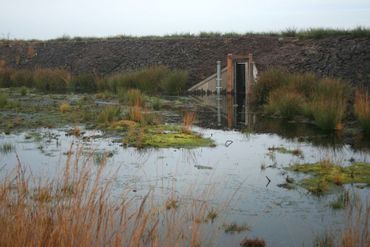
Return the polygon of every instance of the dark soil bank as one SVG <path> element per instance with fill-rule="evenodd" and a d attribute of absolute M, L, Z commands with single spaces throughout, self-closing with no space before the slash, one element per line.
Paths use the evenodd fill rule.
<path fill-rule="evenodd" d="M 154 38 L 130 38 L 98 39 L 89 40 L 79 39 L 60 41 L 0 41 L 0 59 L 5 61 L 8 66 L 16 68 L 55 67 L 66 68 L 74 73 L 89 72 L 95 72 L 101 74 L 106 74 L 126 71 L 159 64 L 166 65 L 171 68 L 184 69 L 190 72 L 189 86 L 194 84 L 215 72 L 216 61 L 221 60 L 224 67 L 226 64 L 226 57 L 227 53 L 240 54 L 253 53 L 258 69 L 263 70 L 269 66 L 282 66 L 297 72 L 311 71 L 321 76 L 332 76 L 348 80 L 355 84 L 365 84 L 370 82 L 370 38 L 330 37 L 319 39 L 308 39 L 284 38 L 272 36 L 254 35 L 248 35 L 237 37 L 222 37 Z"/>

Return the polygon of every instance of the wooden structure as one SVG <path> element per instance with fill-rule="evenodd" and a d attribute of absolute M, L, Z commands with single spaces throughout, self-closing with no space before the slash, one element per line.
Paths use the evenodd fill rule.
<path fill-rule="evenodd" d="M 234 95 L 241 94 L 245 95 L 249 95 L 252 91 L 251 90 L 257 76 L 257 69 L 253 60 L 252 54 L 244 55 L 239 55 L 227 54 L 226 65 L 221 71 L 221 85 L 222 90 L 228 94 L 234 93 Z M 216 77 L 216 73 L 207 78 L 188 89 L 189 92 L 193 92 L 200 91 L 216 93 L 217 88 Z"/>
<path fill-rule="evenodd" d="M 228 54 L 227 59 L 227 84 L 226 93 L 230 94 L 234 92 L 236 94 L 243 94 L 248 95 L 248 91 L 250 93 L 255 80 L 255 66 L 252 54 L 246 55 L 236 55 Z M 239 90 L 243 88 L 243 91 Z"/>

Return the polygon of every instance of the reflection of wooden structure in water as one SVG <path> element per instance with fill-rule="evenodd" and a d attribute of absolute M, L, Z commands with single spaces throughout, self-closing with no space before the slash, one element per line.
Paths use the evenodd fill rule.
<path fill-rule="evenodd" d="M 226 94 L 226 105 L 225 112 L 227 120 L 227 127 L 231 129 L 232 128 L 237 128 L 241 126 L 242 125 L 249 127 L 250 127 L 255 124 L 255 114 L 250 112 L 249 113 L 248 107 L 247 105 L 243 105 L 240 103 L 236 105 L 235 103 L 237 99 L 232 95 L 228 94 L 227 96 Z"/>
<path fill-rule="evenodd" d="M 255 112 L 250 112 L 248 106 L 235 104 L 235 98 L 233 94 L 228 94 L 226 95 L 221 95 L 219 98 L 217 95 L 199 96 L 192 96 L 192 99 L 207 109 L 211 112 L 214 112 L 214 125 L 217 121 L 217 127 L 226 127 L 230 129 L 237 128 L 235 129 L 244 128 L 252 128 L 255 124 L 256 119 Z M 208 119 L 212 122 L 212 116 Z"/>
<path fill-rule="evenodd" d="M 252 54 L 246 55 L 239 55 L 227 54 L 227 66 L 221 70 L 221 88 L 225 90 L 228 95 L 234 93 L 234 95 L 241 94 L 246 95 L 250 94 L 253 85 L 257 76 L 257 69 L 253 60 Z M 217 85 L 216 78 L 217 74 L 216 73 L 193 86 L 187 92 L 198 92 L 196 91 L 216 93 L 217 89 Z"/>

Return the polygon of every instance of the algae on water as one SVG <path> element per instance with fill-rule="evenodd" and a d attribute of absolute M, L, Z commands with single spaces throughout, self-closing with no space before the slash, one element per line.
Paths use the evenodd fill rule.
<path fill-rule="evenodd" d="M 365 184 L 368 186 L 370 185 L 370 163 L 360 163 L 362 162 L 354 163 L 349 166 L 342 166 L 338 165 L 326 160 L 317 163 L 295 164 L 286 169 L 287 170 L 304 173 L 312 175 L 298 182 L 299 185 L 313 193 L 323 193 L 328 191 L 335 186 L 340 186 L 344 184 L 356 183 L 360 183 Z"/>
<path fill-rule="evenodd" d="M 160 148 L 189 148 L 204 147 L 208 146 L 210 147 L 215 145 L 212 139 L 202 137 L 201 135 L 194 132 L 184 132 L 179 126 L 167 125 L 156 125 L 152 126 L 139 126 L 135 127 L 128 131 L 126 137 L 123 139 L 125 144 L 141 148 L 147 147 Z"/>

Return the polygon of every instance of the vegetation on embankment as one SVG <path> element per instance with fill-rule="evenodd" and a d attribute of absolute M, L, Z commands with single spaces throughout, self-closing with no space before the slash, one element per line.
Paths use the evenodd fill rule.
<path fill-rule="evenodd" d="M 352 29 L 326 28 L 305 28 L 307 29 L 290 28 L 280 31 L 272 32 L 274 31 L 266 32 L 223 32 L 205 32 L 205 31 L 197 33 L 183 32 L 185 33 L 177 33 L 162 35 L 150 35 L 142 36 L 124 35 L 120 35 L 104 37 L 78 37 L 80 36 L 73 37 L 66 35 L 53 39 L 48 40 L 48 42 L 65 42 L 94 41 L 105 40 L 128 39 L 150 39 L 154 40 L 163 39 L 176 39 L 183 38 L 181 39 L 194 38 L 212 38 L 223 37 L 227 38 L 240 37 L 248 35 L 274 36 L 281 37 L 295 37 L 303 39 L 319 39 L 329 37 L 338 36 L 361 37 L 370 37 L 370 28 L 363 26 L 359 26 Z M 11 40 L 1 39 L 0 38 L 0 42 L 8 42 Z M 35 41 L 42 41 L 40 40 L 32 40 Z"/>
<path fill-rule="evenodd" d="M 363 27 L 359 26 L 359 27 L 352 29 L 345 29 L 323 28 L 313 28 L 303 29 L 289 28 L 277 34 L 281 35 L 279 36 L 288 37 L 296 37 L 302 39 L 319 39 L 336 36 L 362 37 L 370 37 L 370 28 L 366 27 Z"/>
<path fill-rule="evenodd" d="M 370 185 L 370 163 L 354 163 L 349 166 L 343 166 L 335 164 L 329 160 L 323 160 L 317 163 L 309 164 L 295 164 L 287 168 L 287 170 L 297 172 L 310 174 L 310 177 L 305 178 L 298 182 L 299 185 L 311 192 L 315 194 L 321 194 L 327 192 L 335 186 L 340 186 L 344 184 L 355 183 L 362 183 L 368 186 Z"/>
<path fill-rule="evenodd" d="M 370 110 L 367 94 L 353 93 L 353 87 L 343 80 L 332 78 L 320 78 L 311 73 L 291 73 L 282 69 L 272 68 L 261 74 L 254 88 L 253 103 L 258 106 L 263 106 L 264 112 L 270 115 L 277 116 L 288 119 L 300 119 L 304 118 L 312 121 L 321 129 L 325 131 L 342 130 L 344 119 L 352 117 L 351 113 L 353 108 L 355 109 L 355 114 L 365 134 L 369 132 L 370 124 Z M 352 102 L 356 103 L 352 106 Z"/>
<path fill-rule="evenodd" d="M 103 77 L 98 76 L 94 74 L 88 74 L 84 73 L 76 75 L 72 75 L 69 71 L 62 69 L 41 69 L 29 70 L 23 69 L 19 70 L 13 69 L 4 66 L 0 68 L 0 87 L 6 88 L 9 87 L 22 87 L 35 88 L 43 92 L 49 93 L 82 92 L 99 92 L 108 91 L 116 94 L 123 91 L 134 88 L 151 95 L 158 94 L 164 94 L 179 95 L 185 90 L 185 86 L 188 79 L 188 73 L 183 70 L 171 70 L 164 66 L 155 66 L 124 73 L 117 73 Z"/>
<path fill-rule="evenodd" d="M 364 27 L 348 30 L 342 30 L 318 28 L 303 30 L 288 29 L 281 32 L 271 33 L 247 33 L 243 34 L 227 33 L 203 32 L 195 35 L 191 34 L 175 34 L 171 35 L 139 37 L 121 36 L 103 38 L 79 37 L 73 38 L 66 36 L 53 40 L 46 41 L 32 40 L 28 41 L 18 40 L 0 40 L 0 65 L 3 61 L 9 68 L 20 69 L 51 68 L 63 68 L 75 75 L 79 74 L 92 73 L 103 77 L 113 74 L 138 70 L 156 65 L 164 65 L 172 69 L 180 69 L 189 72 L 188 88 L 200 81 L 215 73 L 215 62 L 221 60 L 222 66 L 226 66 L 226 55 L 231 52 L 237 55 L 243 55 L 253 53 L 255 63 L 259 71 L 264 71 L 267 67 L 282 66 L 294 72 L 309 71 L 322 76 L 336 75 L 355 84 L 361 84 L 366 85 L 369 81 L 368 69 L 370 66 L 368 57 L 369 37 L 369 28 Z M 352 69 L 356 67 L 356 74 Z"/>

